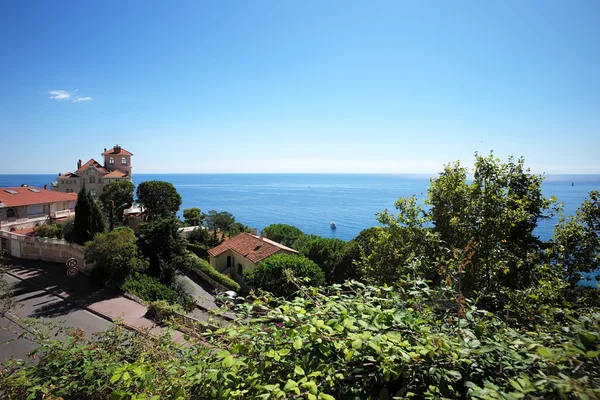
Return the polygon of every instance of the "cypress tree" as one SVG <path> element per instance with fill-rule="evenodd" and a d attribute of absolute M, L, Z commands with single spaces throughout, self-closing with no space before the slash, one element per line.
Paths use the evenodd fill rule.
<path fill-rule="evenodd" d="M 92 240 L 97 233 L 101 233 L 105 232 L 106 228 L 106 222 L 102 212 L 97 201 L 94 200 L 90 192 L 88 192 L 89 215 L 90 220 L 89 229 L 89 240 Z"/>
<path fill-rule="evenodd" d="M 89 198 L 85 185 L 84 185 L 78 194 L 77 203 L 75 209 L 75 215 L 73 233 L 74 242 L 80 245 L 84 245 L 90 238 L 89 234 L 90 208 Z"/>

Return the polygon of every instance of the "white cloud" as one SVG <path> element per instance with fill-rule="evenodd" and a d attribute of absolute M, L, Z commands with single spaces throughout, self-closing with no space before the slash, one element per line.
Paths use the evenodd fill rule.
<path fill-rule="evenodd" d="M 53 99 L 59 101 L 65 100 L 70 98 L 71 97 L 71 93 L 64 90 L 54 90 L 49 92 L 50 96 L 50 99 Z"/>
<path fill-rule="evenodd" d="M 85 101 L 91 101 L 92 99 L 93 98 L 89 96 L 83 97 L 76 96 L 75 100 L 73 100 L 73 103 Z"/>
<path fill-rule="evenodd" d="M 80 102 L 91 101 L 93 97 L 87 96 L 83 97 L 79 96 L 74 96 L 74 94 L 80 89 L 76 89 L 71 92 L 64 90 L 54 90 L 49 92 L 51 99 L 59 101 L 66 100 L 70 100 L 73 96 L 74 98 L 72 102 L 75 103 Z"/>

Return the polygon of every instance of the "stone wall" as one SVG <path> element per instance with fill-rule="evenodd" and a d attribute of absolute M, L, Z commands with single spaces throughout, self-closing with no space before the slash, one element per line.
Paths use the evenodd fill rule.
<path fill-rule="evenodd" d="M 55 239 L 23 236 L 4 231 L 0 231 L 0 238 L 3 244 L 0 250 L 16 258 L 29 259 L 53 262 L 59 263 L 63 263 L 70 258 L 75 258 L 78 263 L 78 268 L 83 272 L 87 272 L 84 256 L 84 248 L 78 245 L 69 243 L 60 239 Z"/>

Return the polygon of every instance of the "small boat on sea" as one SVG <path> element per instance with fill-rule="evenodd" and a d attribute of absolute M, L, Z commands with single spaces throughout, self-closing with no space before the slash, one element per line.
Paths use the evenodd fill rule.
<path fill-rule="evenodd" d="M 336 229 L 337 227 L 335 222 L 333 220 L 330 224 L 331 229 Z"/>

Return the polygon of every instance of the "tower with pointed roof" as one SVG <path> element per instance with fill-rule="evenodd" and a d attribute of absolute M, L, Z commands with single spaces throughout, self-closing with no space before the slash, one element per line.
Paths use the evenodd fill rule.
<path fill-rule="evenodd" d="M 64 174 L 59 173 L 57 181 L 52 183 L 52 190 L 67 193 L 78 193 L 84 184 L 94 197 L 98 197 L 101 193 L 104 186 L 111 182 L 121 180 L 132 181 L 132 174 L 131 157 L 134 155 L 118 145 L 116 145 L 110 149 L 105 148 L 102 154 L 103 158 L 103 164 L 93 159 L 83 164 L 81 159 L 77 163 L 77 169 L 73 172 L 68 172 Z"/>

